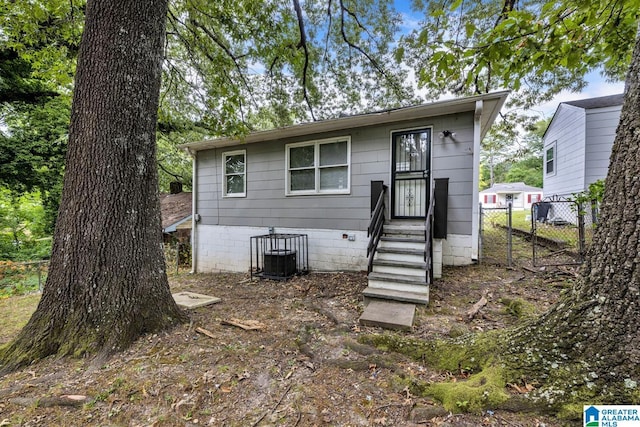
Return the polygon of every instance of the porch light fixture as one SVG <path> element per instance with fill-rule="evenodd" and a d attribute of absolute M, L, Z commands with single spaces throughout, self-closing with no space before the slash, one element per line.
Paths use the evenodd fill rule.
<path fill-rule="evenodd" d="M 444 130 L 439 133 L 440 140 L 448 137 L 452 139 L 454 139 L 456 135 L 456 133 L 449 130 Z"/>

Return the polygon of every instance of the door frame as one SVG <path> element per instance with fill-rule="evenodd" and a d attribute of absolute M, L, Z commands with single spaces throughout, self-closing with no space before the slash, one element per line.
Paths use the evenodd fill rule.
<path fill-rule="evenodd" d="M 432 185 L 432 159 L 433 137 L 433 126 L 429 125 L 403 129 L 392 130 L 390 133 L 390 183 L 390 215 L 391 219 L 425 219 L 430 201 L 430 189 Z M 423 177 L 414 179 L 424 179 L 425 184 L 422 196 L 425 201 L 424 208 L 425 214 L 420 216 L 400 215 L 396 212 L 396 169 L 397 165 L 396 158 L 396 144 L 395 140 L 398 135 L 413 133 L 420 133 L 426 131 L 429 135 L 429 141 L 426 148 L 426 169 L 416 170 L 423 172 Z"/>

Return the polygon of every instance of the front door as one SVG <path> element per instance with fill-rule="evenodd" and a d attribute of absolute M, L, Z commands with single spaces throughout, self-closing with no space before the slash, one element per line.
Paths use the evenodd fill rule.
<path fill-rule="evenodd" d="M 429 188 L 431 133 L 430 129 L 398 132 L 392 133 L 392 218 L 425 218 L 429 202 Z"/>

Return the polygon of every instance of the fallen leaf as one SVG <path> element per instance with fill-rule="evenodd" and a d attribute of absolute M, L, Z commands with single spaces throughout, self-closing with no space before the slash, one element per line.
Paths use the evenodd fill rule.
<path fill-rule="evenodd" d="M 289 371 L 285 376 L 285 379 L 289 379 L 293 373 L 295 369 L 295 367 Z"/>

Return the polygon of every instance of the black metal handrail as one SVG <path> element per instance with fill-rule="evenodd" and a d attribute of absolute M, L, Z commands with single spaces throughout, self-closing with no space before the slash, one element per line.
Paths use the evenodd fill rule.
<path fill-rule="evenodd" d="M 426 265 L 425 278 L 427 284 L 431 284 L 433 280 L 433 249 L 432 245 L 433 237 L 433 222 L 435 205 L 434 188 L 432 187 L 431 191 L 428 211 L 425 218 L 425 239 L 424 260 Z"/>
<path fill-rule="evenodd" d="M 383 191 L 380 193 L 374 209 L 371 215 L 371 219 L 367 231 L 367 237 L 369 237 L 369 241 L 367 249 L 368 263 L 368 272 L 371 272 L 373 267 L 373 259 L 381 236 L 385 219 L 385 197 L 387 186 L 383 186 Z"/>

